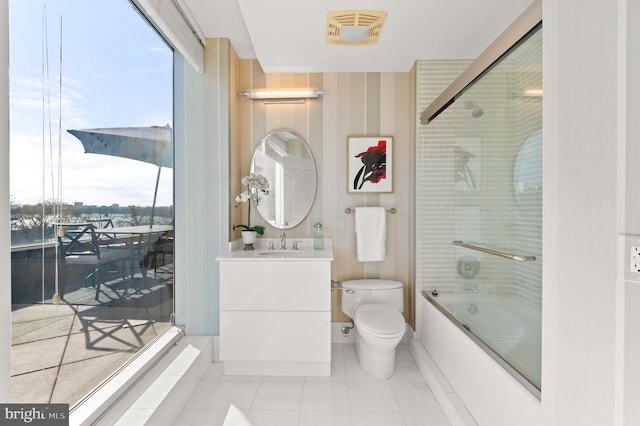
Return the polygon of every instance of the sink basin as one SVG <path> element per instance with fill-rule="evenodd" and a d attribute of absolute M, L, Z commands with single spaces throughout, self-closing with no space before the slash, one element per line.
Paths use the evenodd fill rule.
<path fill-rule="evenodd" d="M 303 251 L 299 250 L 269 250 L 271 251 L 266 251 L 258 253 L 258 254 L 262 256 L 275 257 L 296 257 L 301 256 L 305 254 Z"/>

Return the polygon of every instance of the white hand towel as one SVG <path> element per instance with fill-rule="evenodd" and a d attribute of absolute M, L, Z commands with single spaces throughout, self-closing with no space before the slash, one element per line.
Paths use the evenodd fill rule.
<path fill-rule="evenodd" d="M 386 210 L 382 207 L 357 207 L 355 210 L 355 228 L 357 240 L 357 260 L 361 262 L 382 261 L 385 259 L 386 251 Z"/>

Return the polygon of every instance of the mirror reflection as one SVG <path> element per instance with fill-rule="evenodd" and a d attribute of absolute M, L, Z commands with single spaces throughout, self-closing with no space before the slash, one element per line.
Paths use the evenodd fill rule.
<path fill-rule="evenodd" d="M 541 219 L 542 215 L 542 130 L 539 130 L 527 139 L 518 152 L 514 166 L 513 179 L 514 177 L 514 193 L 517 205 L 526 216 L 535 219 Z"/>
<path fill-rule="evenodd" d="M 256 208 L 260 215 L 270 225 L 279 229 L 286 229 L 294 227 L 304 220 L 311 208 L 315 197 L 316 187 L 316 167 L 311 151 L 302 137 L 292 130 L 286 129 L 278 129 L 271 132 L 262 138 L 254 152 L 251 163 L 251 173 L 260 174 L 266 177 L 270 187 L 270 194 L 256 200 Z"/>

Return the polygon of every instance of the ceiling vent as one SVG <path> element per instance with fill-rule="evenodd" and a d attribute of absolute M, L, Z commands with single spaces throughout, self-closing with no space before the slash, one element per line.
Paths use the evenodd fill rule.
<path fill-rule="evenodd" d="M 344 10 L 340 11 L 330 11 L 327 15 L 327 28 L 326 41 L 328 44 L 341 45 L 371 45 L 377 43 L 387 14 L 385 11 L 365 10 Z"/>

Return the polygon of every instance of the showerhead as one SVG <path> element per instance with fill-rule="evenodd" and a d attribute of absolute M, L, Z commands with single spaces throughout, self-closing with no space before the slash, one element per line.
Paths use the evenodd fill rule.
<path fill-rule="evenodd" d="M 472 116 L 473 118 L 477 118 L 482 116 L 484 112 L 482 108 L 478 107 L 475 103 L 471 101 L 467 101 L 466 103 L 465 101 L 465 109 L 470 110 L 472 110 Z"/>

